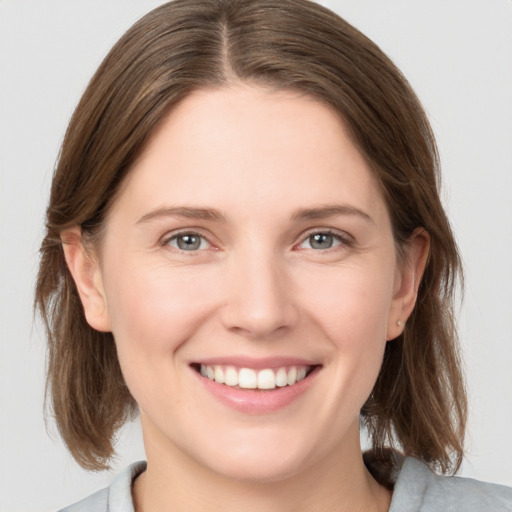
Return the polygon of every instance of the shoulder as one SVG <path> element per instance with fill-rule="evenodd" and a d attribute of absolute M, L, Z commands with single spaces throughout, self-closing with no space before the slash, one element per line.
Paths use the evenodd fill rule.
<path fill-rule="evenodd" d="M 105 488 L 59 511 L 60 512 L 108 512 L 108 494 L 109 488 Z"/>
<path fill-rule="evenodd" d="M 136 462 L 125 469 L 113 480 L 110 486 L 95 493 L 74 504 L 63 509 L 58 512 L 134 512 L 131 490 L 134 479 L 146 469 L 146 462 Z"/>
<path fill-rule="evenodd" d="M 512 512 L 512 488 L 499 485 L 486 483 L 468 478 L 440 476 L 434 473 L 422 462 L 409 456 L 404 462 L 396 480 L 391 506 L 388 512 L 408 512 L 417 511 L 426 512 L 443 510 L 454 512 L 490 511 L 495 512 Z"/>

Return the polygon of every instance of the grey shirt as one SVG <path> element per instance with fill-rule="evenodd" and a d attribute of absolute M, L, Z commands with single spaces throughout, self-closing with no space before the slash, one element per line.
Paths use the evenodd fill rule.
<path fill-rule="evenodd" d="M 404 462 L 396 480 L 389 512 L 512 512 L 512 488 L 486 483 L 471 479 L 458 477 L 445 477 L 434 474 L 426 465 L 414 458 L 407 457 Z M 114 479 L 110 486 L 69 507 L 65 508 L 60 512 L 134 512 L 131 490 L 133 481 L 146 467 L 146 462 L 137 462 L 128 467 Z"/>

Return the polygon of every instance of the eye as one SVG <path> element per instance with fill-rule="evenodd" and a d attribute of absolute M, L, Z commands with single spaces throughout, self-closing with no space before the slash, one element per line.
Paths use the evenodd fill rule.
<path fill-rule="evenodd" d="M 190 232 L 184 233 L 179 233 L 172 236 L 164 241 L 164 245 L 168 245 L 177 249 L 184 251 L 196 251 L 206 249 L 210 246 L 206 239 L 202 236 L 196 233 Z"/>
<path fill-rule="evenodd" d="M 309 235 L 304 241 L 299 244 L 299 248 L 303 249 L 326 250 L 341 245 L 344 241 L 341 236 L 330 232 L 317 232 Z"/>

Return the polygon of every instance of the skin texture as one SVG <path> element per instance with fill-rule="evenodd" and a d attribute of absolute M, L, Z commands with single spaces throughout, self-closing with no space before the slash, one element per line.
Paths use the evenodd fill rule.
<path fill-rule="evenodd" d="M 386 342 L 397 336 L 411 311 L 428 252 L 428 234 L 415 232 L 407 249 L 407 262 L 398 265 L 387 207 L 371 170 L 348 136 L 340 118 L 329 107 L 296 92 L 273 92 L 241 84 L 222 89 L 196 91 L 170 112 L 131 171 L 109 213 L 101 245 L 94 252 L 81 245 L 79 227 L 63 233 L 67 262 L 76 282 L 91 327 L 113 332 L 124 377 L 140 409 L 149 470 L 135 482 L 134 497 L 138 510 L 388 510 L 390 494 L 372 479 L 361 460 L 358 412 L 371 391 L 379 371 Z M 236 356 L 252 359 L 294 357 L 318 366 L 305 391 L 290 403 L 269 413 L 242 412 L 218 400 L 206 389 L 191 363 Z M 180 250 L 183 232 L 202 236 L 197 250 Z M 326 233 L 332 247 L 313 248 L 311 234 Z"/>

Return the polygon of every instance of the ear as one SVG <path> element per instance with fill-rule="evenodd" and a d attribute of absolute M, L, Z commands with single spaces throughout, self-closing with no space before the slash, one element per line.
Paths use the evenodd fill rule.
<path fill-rule="evenodd" d="M 96 255 L 84 246 L 80 226 L 75 226 L 61 232 L 61 237 L 64 254 L 67 265 L 75 283 L 83 306 L 86 319 L 89 325 L 93 328 L 99 331 L 107 332 L 111 331 L 106 298 L 104 290 L 100 266 Z"/>
<path fill-rule="evenodd" d="M 430 245 L 430 237 L 427 231 L 423 228 L 417 228 L 411 236 L 405 248 L 405 260 L 402 268 L 397 269 L 394 294 L 388 318 L 387 340 L 392 340 L 401 334 L 408 318 L 412 312 L 416 303 L 419 286 L 428 260 Z"/>

